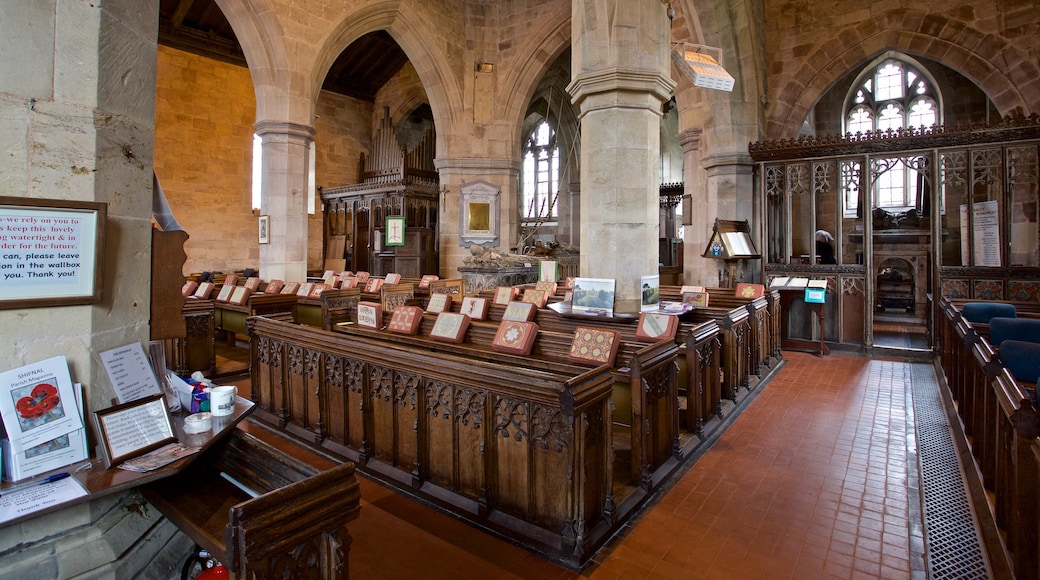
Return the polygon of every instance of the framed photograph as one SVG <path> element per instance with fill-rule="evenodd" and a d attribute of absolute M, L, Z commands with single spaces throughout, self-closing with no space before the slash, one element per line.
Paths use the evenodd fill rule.
<path fill-rule="evenodd" d="M 270 240 L 269 221 L 269 215 L 261 215 L 258 219 L 258 240 L 259 244 L 268 244 Z"/>
<path fill-rule="evenodd" d="M 0 267 L 5 273 L 0 279 L 0 309 L 90 304 L 101 302 L 103 285 L 103 258 L 107 207 L 105 203 L 29 198 L 0 197 Z"/>
<path fill-rule="evenodd" d="M 385 246 L 405 246 L 405 217 L 401 216 L 386 216 L 385 242 Z"/>
<path fill-rule="evenodd" d="M 660 275 L 641 276 L 640 286 L 641 294 L 641 311 L 646 311 L 657 310 L 660 302 Z"/>
<path fill-rule="evenodd" d="M 114 406 L 94 413 L 94 421 L 106 467 L 111 467 L 130 459 L 177 440 L 171 419 L 166 404 L 164 395 L 160 393 L 152 396 L 124 404 Z"/>
<path fill-rule="evenodd" d="M 615 291 L 615 279 L 575 278 L 572 294 L 572 309 L 595 314 L 612 314 L 613 306 Z"/>

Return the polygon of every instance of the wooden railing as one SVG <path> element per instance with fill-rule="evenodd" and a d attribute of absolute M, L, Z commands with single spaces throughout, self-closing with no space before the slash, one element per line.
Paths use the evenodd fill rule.
<path fill-rule="evenodd" d="M 939 368 L 954 404 L 984 488 L 991 499 L 990 507 L 1016 578 L 1038 578 L 1038 559 L 1040 487 L 1040 413 L 1025 389 L 1008 371 L 986 339 L 961 314 L 956 304 L 940 297 L 940 314 L 938 318 Z"/>

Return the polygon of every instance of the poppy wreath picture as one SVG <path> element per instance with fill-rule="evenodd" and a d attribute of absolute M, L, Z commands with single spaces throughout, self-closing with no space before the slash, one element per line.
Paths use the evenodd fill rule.
<path fill-rule="evenodd" d="M 15 394 L 15 408 L 17 412 L 19 421 L 24 431 L 43 425 L 50 421 L 63 418 L 64 414 L 58 389 L 55 385 L 45 382 L 41 382 L 29 389 L 24 389 Z"/>

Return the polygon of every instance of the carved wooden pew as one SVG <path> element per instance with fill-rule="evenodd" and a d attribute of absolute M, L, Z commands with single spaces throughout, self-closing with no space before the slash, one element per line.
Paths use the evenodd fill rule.
<path fill-rule="evenodd" d="M 233 346 L 235 342 L 235 334 L 247 335 L 246 319 L 251 316 L 260 316 L 293 319 L 297 297 L 293 294 L 274 294 L 252 293 L 246 303 L 242 305 L 218 302 L 215 305 L 215 329 L 226 333 L 229 345 Z"/>
<path fill-rule="evenodd" d="M 677 390 L 680 413 L 680 427 L 696 435 L 702 440 L 719 424 L 723 416 L 721 392 L 723 345 L 719 337 L 720 327 L 714 319 L 697 322 L 681 322 L 674 341 L 681 347 L 676 360 L 678 364 Z M 619 324 L 596 317 L 580 318 L 564 317 L 548 309 L 539 309 L 534 318 L 540 329 L 550 330 L 572 335 L 577 326 L 591 326 L 616 330 L 621 333 L 623 340 L 635 343 L 641 342 L 635 336 L 635 324 Z M 506 306 L 491 304 L 489 311 L 489 320 L 500 321 Z M 493 299 L 493 291 L 488 290 L 480 293 L 483 298 Z M 615 397 L 615 403 L 620 405 L 623 397 Z M 691 450 L 687 444 L 682 451 L 687 453 Z M 735 341 L 727 343 L 731 349 Z M 744 316 L 737 312 L 737 318 Z"/>
<path fill-rule="evenodd" d="M 290 434 L 304 437 L 357 462 L 358 468 L 446 507 L 458 515 L 498 531 L 551 558 L 579 566 L 622 524 L 612 485 L 610 398 L 614 380 L 609 367 L 584 368 L 528 359 L 521 365 L 500 360 L 484 360 L 392 341 L 358 332 L 334 332 L 257 317 L 250 318 L 253 394 L 259 418 L 269 417 Z"/>
<path fill-rule="evenodd" d="M 991 499 L 988 503 L 1005 544 L 1015 577 L 1030 577 L 1036 574 L 1040 561 L 1036 547 L 1040 538 L 1040 437 L 1040 412 L 1025 389 L 1002 364 L 987 340 L 963 316 L 954 302 L 940 297 L 937 334 L 940 344 L 939 366 L 950 396 L 956 404 L 955 409 L 976 465 L 974 471 L 981 474 L 983 486 Z"/>
<path fill-rule="evenodd" d="M 659 473 L 659 468 L 680 457 L 679 448 L 676 359 L 678 348 L 674 342 L 649 343 L 623 338 L 611 373 L 614 379 L 613 397 L 616 407 L 614 414 L 616 427 L 623 425 L 631 434 L 631 478 L 646 490 L 659 483 L 665 474 Z M 555 368 L 574 370 L 581 367 L 568 358 L 574 328 L 564 332 L 540 329 L 529 357 L 496 352 L 491 345 L 498 328 L 498 322 L 471 321 L 464 343 L 454 344 L 428 338 L 436 319 L 436 315 L 424 314 L 417 336 L 412 336 L 348 327 L 343 331 L 440 352 L 447 352 L 481 360 L 504 362 L 520 366 L 535 364 L 550 364 Z M 383 316 L 389 323 L 390 313 Z"/>
<path fill-rule="evenodd" d="M 192 298 L 185 300 L 182 311 L 186 329 L 185 338 L 172 339 L 172 349 L 167 349 L 168 364 L 179 376 L 188 376 L 196 371 L 201 371 L 206 376 L 213 376 L 216 372 L 214 308 L 214 301 L 210 299 L 198 299 Z"/>
<path fill-rule="evenodd" d="M 228 438 L 207 451 L 182 473 L 145 486 L 142 490 L 147 499 L 200 546 L 230 568 L 238 578 L 299 577 L 336 579 L 349 577 L 348 554 L 351 540 L 346 523 L 358 517 L 360 494 L 352 463 L 344 463 L 326 470 L 320 470 L 271 446 L 249 433 L 236 429 Z M 228 473 L 241 487 L 223 477 Z"/>

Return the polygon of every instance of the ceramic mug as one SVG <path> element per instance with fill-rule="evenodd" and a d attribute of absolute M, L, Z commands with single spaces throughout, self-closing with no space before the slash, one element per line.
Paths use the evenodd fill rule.
<path fill-rule="evenodd" d="M 235 398 L 237 394 L 237 387 L 233 386 L 213 386 L 209 392 L 210 402 L 210 411 L 213 416 L 227 416 L 233 413 L 235 406 Z"/>

